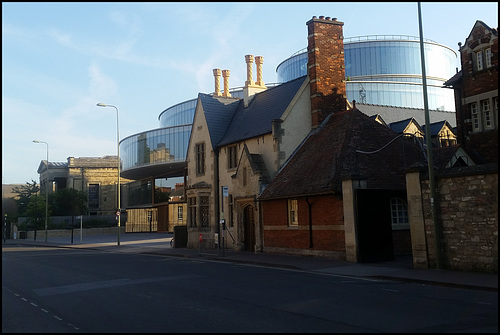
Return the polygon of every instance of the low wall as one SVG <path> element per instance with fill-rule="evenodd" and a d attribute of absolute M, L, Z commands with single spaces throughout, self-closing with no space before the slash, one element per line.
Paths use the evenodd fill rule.
<path fill-rule="evenodd" d="M 82 236 L 96 235 L 117 234 L 117 227 L 108 227 L 106 228 L 84 228 L 82 231 Z M 63 230 L 48 230 L 48 238 L 55 237 L 70 237 L 72 232 L 71 233 L 71 229 L 67 229 Z M 37 240 L 45 240 L 45 230 L 37 230 Z M 73 229 L 73 234 L 74 238 L 78 238 L 80 235 L 80 228 Z M 27 239 L 34 240 L 34 231 L 28 231 Z M 121 226 L 120 229 L 120 234 L 125 234 L 125 227 Z M 19 238 L 19 232 L 17 232 L 17 238 Z"/>

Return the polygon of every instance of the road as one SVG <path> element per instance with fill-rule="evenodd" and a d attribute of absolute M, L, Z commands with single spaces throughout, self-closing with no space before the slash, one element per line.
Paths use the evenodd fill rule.
<path fill-rule="evenodd" d="M 91 250 L 9 245 L 2 248 L 2 332 L 177 332 L 274 332 L 498 332 L 498 293 L 493 292 L 358 278 L 225 262 L 198 260 L 168 256 L 106 252 Z"/>

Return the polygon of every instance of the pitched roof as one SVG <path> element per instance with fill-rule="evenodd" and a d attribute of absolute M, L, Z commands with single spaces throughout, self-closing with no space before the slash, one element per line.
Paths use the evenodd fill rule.
<path fill-rule="evenodd" d="M 260 199 L 269 199 L 330 193 L 341 194 L 341 179 L 346 175 L 359 174 L 364 175 L 367 179 L 368 188 L 393 189 L 405 189 L 405 172 L 407 168 L 416 164 L 426 164 L 422 148 L 412 140 L 396 134 L 390 129 L 374 120 L 358 110 L 354 109 L 330 114 L 318 128 L 312 131 L 302 144 L 284 165 L 279 172 L 262 193 Z"/>
<path fill-rule="evenodd" d="M 418 124 L 425 124 L 425 109 L 392 106 L 383 105 L 363 104 L 356 101 L 356 106 L 360 111 L 369 116 L 378 114 L 383 117 L 384 121 L 388 124 L 393 122 L 397 122 L 404 119 L 413 117 Z M 434 122 L 442 120 L 447 120 L 453 127 L 456 123 L 456 115 L 454 111 L 433 110 L 429 110 L 429 116 L 430 122 Z"/>
<path fill-rule="evenodd" d="M 272 132 L 272 120 L 280 118 L 283 114 L 297 93 L 299 89 L 306 79 L 306 75 L 296 79 L 268 89 L 256 94 L 245 109 L 242 99 L 231 121 L 229 127 L 221 140 L 218 144 L 220 146 L 238 142 L 247 139 L 270 133 Z"/>
<path fill-rule="evenodd" d="M 410 118 L 396 122 L 391 123 L 388 125 L 390 129 L 394 131 L 395 133 L 399 134 L 403 133 L 408 126 L 412 121 L 412 120 L 416 122 L 412 117 Z"/>
<path fill-rule="evenodd" d="M 203 109 L 209 132 L 212 146 L 214 149 L 223 136 L 241 101 L 239 98 L 221 97 L 215 97 L 209 94 L 199 93 L 198 97 Z"/>
<path fill-rule="evenodd" d="M 442 129 L 446 126 L 448 126 L 449 129 L 452 130 L 452 128 L 450 124 L 447 121 L 443 120 L 445 121 L 441 121 L 429 124 L 429 128 L 431 136 L 437 136 Z M 425 123 L 422 127 L 422 129 L 424 132 L 425 133 L 426 132 L 426 128 Z"/>

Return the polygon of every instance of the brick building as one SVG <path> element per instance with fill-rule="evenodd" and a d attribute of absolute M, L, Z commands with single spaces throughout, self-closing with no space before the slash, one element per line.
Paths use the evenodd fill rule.
<path fill-rule="evenodd" d="M 477 20 L 464 44 L 459 43 L 461 64 L 461 70 L 446 82 L 445 86 L 454 89 L 455 96 L 457 127 L 457 139 L 460 144 L 475 157 L 478 163 L 498 162 L 498 30 L 488 27 L 484 22 Z"/>

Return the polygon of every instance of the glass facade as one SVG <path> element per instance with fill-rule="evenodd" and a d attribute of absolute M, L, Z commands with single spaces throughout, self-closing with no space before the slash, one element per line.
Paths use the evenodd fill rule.
<path fill-rule="evenodd" d="M 159 119 L 160 127 L 169 127 L 188 124 L 191 124 L 193 121 L 197 100 L 198 99 L 193 99 L 178 104 L 168 108 L 161 113 L 158 118 Z"/>
<path fill-rule="evenodd" d="M 122 163 L 122 171 L 146 165 L 165 163 L 180 162 L 185 161 L 186 157 L 188 144 L 192 127 L 192 124 L 155 129 L 130 136 L 120 141 L 120 156 Z"/>
<path fill-rule="evenodd" d="M 344 48 L 347 98 L 350 102 L 356 99 L 359 103 L 414 108 L 423 108 L 423 85 L 421 71 L 420 41 L 417 37 L 393 35 L 351 37 L 344 40 Z M 429 40 L 424 40 L 424 53 L 427 78 L 426 82 L 428 95 L 429 109 L 438 110 L 455 111 L 454 91 L 441 88 L 443 84 L 457 72 L 455 67 L 457 56 L 456 52 L 449 48 Z M 307 50 L 303 49 L 293 55 L 278 66 L 276 70 L 279 82 L 285 82 L 307 74 Z"/>

